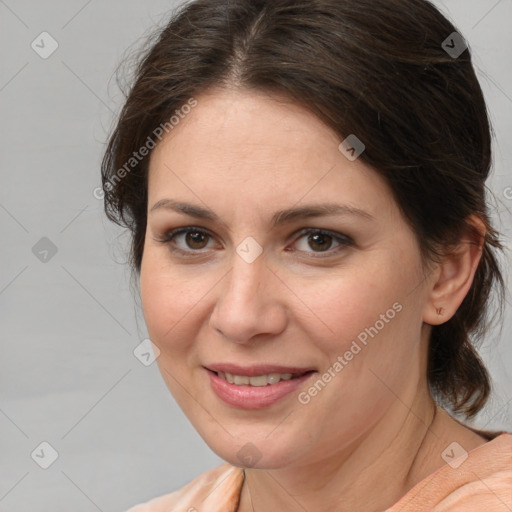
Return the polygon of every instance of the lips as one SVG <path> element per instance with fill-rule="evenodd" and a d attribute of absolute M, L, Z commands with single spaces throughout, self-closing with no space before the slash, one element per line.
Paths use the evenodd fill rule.
<path fill-rule="evenodd" d="M 231 406 L 242 409 L 260 409 L 270 406 L 298 389 L 316 372 L 312 368 L 298 367 L 287 367 L 280 365 L 255 365 L 247 367 L 231 364 L 216 364 L 205 367 L 209 378 L 211 387 L 215 394 L 225 403 Z M 260 378 L 273 376 L 275 383 L 269 382 L 263 383 Z M 239 383 L 231 382 L 226 378 L 226 374 L 236 377 Z M 256 385 L 250 383 L 252 379 Z M 281 379 L 284 375 L 287 378 Z"/>

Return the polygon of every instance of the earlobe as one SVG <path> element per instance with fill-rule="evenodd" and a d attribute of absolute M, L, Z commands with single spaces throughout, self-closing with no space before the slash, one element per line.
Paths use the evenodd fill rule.
<path fill-rule="evenodd" d="M 481 259 L 484 238 L 486 231 L 484 223 L 476 216 L 472 215 L 467 219 L 468 225 L 459 243 L 455 248 L 448 251 L 439 265 L 436 280 L 433 282 L 428 301 L 425 306 L 423 321 L 431 325 L 439 325 L 445 323 L 454 315 L 469 291 L 473 282 L 475 274 Z"/>

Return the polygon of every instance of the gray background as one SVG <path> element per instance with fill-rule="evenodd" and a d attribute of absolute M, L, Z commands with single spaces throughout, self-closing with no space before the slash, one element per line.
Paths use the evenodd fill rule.
<path fill-rule="evenodd" d="M 145 367 L 132 352 L 147 335 L 142 318 L 130 286 L 129 271 L 123 264 L 127 237 L 103 218 L 102 203 L 93 196 L 93 190 L 100 185 L 99 166 L 105 140 L 122 100 L 112 75 L 125 50 L 166 20 L 168 11 L 177 3 L 163 0 L 125 1 L 50 0 L 43 2 L 20 0 L 0 0 L 0 53 L 1 162 L 0 223 L 2 231 L 0 289 L 1 356 L 0 361 L 0 508 L 1 512 L 42 511 L 120 511 L 181 486 L 200 473 L 222 462 L 202 441 L 172 399 L 155 365 Z M 512 149 L 511 0 L 448 0 L 435 3 L 452 19 L 470 43 L 497 136 L 495 144 L 495 170 L 489 186 L 495 195 L 495 220 L 510 248 L 512 192 Z M 508 303 L 503 330 L 493 332 L 480 352 L 496 380 L 493 399 L 474 424 L 480 427 L 512 430 L 511 313 Z M 42 59 L 30 46 L 42 31 L 50 33 L 60 46 L 48 59 Z M 37 447 L 46 440 L 60 455 L 47 470 L 35 463 L 48 458 L 49 451 Z M 47 241 L 38 242 L 46 236 L 58 250 L 53 256 Z M 510 272 L 506 261 L 507 282 L 510 289 Z"/>

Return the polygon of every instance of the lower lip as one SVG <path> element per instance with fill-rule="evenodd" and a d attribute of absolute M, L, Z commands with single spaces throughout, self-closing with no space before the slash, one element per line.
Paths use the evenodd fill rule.
<path fill-rule="evenodd" d="M 243 409 L 261 409 L 269 406 L 275 403 L 287 395 L 295 391 L 307 380 L 316 372 L 308 373 L 300 377 L 288 380 L 282 380 L 278 383 L 259 387 L 255 386 L 231 384 L 224 379 L 219 377 L 212 370 L 207 370 L 210 378 L 211 387 L 218 397 L 228 404 L 235 407 Z"/>

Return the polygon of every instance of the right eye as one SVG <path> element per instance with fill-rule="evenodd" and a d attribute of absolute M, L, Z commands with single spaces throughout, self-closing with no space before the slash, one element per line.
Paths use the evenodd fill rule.
<path fill-rule="evenodd" d="M 198 254 L 192 254 L 208 249 L 207 244 L 208 240 L 213 236 L 204 229 L 192 226 L 180 228 L 166 232 L 158 241 L 167 245 L 171 251 L 184 256 L 195 256 Z"/>

